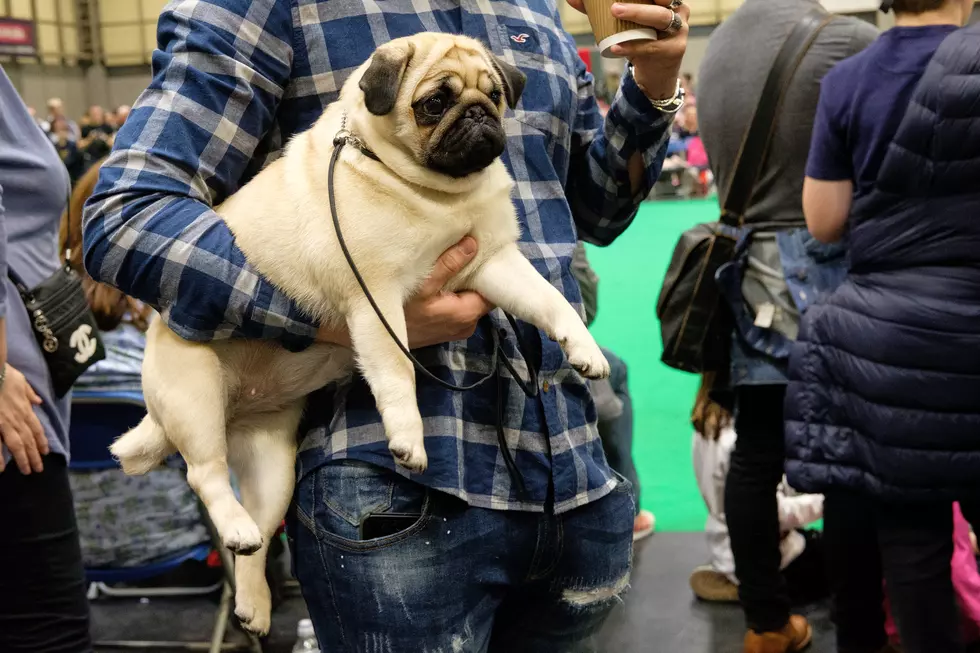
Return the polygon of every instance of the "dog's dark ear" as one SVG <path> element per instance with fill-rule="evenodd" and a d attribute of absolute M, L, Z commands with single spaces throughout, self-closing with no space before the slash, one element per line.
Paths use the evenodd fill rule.
<path fill-rule="evenodd" d="M 523 92 L 526 82 L 526 76 L 516 67 L 503 60 L 495 55 L 491 55 L 494 63 L 503 80 L 505 95 L 508 105 L 512 109 L 514 109 Z"/>
<path fill-rule="evenodd" d="M 365 98 L 365 105 L 369 112 L 375 115 L 381 116 L 389 114 L 394 108 L 403 75 L 414 53 L 414 46 L 410 43 L 399 46 L 382 46 L 372 56 L 370 65 L 364 73 L 358 87 L 363 91 Z"/>

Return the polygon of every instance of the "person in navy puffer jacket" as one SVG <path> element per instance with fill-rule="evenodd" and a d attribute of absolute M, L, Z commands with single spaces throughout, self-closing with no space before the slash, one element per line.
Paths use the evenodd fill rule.
<path fill-rule="evenodd" d="M 849 277 L 834 293 L 805 313 L 790 362 L 790 378 L 785 407 L 788 482 L 803 492 L 826 492 L 825 529 L 829 548 L 849 553 L 831 560 L 838 631 L 866 630 L 869 652 L 880 646 L 882 572 L 906 653 L 957 653 L 963 650 L 949 570 L 952 553 L 952 502 L 958 499 L 966 516 L 978 526 L 980 514 L 980 26 L 959 30 L 972 11 L 972 0 L 894 0 L 898 24 L 860 55 L 845 61 L 827 75 L 823 83 L 804 190 L 804 209 L 810 233 L 828 243 L 846 237 L 850 259 Z"/>

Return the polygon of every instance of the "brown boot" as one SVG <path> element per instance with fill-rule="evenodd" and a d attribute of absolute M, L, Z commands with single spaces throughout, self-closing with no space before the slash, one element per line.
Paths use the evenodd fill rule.
<path fill-rule="evenodd" d="M 750 630 L 746 635 L 744 643 L 744 653 L 796 653 L 808 647 L 812 640 L 812 630 L 806 619 L 799 615 L 793 615 L 786 626 L 782 630 L 775 632 L 756 633 Z"/>

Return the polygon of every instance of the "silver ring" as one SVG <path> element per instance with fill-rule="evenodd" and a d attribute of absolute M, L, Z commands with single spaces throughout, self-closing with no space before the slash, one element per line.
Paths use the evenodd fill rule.
<path fill-rule="evenodd" d="M 683 0 L 671 0 L 670 4 L 668 6 L 669 9 L 674 10 L 678 9 L 680 7 L 684 4 Z"/>
<path fill-rule="evenodd" d="M 667 27 L 663 31 L 668 34 L 674 34 L 680 31 L 683 27 L 683 18 L 677 13 L 671 10 L 672 17 Z"/>

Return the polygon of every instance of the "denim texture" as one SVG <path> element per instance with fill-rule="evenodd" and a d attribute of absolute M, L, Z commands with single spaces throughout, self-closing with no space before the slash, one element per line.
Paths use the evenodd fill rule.
<path fill-rule="evenodd" d="M 787 365 L 793 341 L 773 329 L 762 328 L 754 324 L 755 316 L 744 300 L 741 289 L 752 231 L 744 228 L 740 233 L 735 259 L 718 270 L 716 279 L 726 304 L 732 312 L 735 324 L 731 361 L 731 382 L 733 386 L 785 384 L 787 380 Z M 777 242 L 786 282 L 798 310 L 802 314 L 812 305 L 835 290 L 843 281 L 847 273 L 848 259 L 844 244 L 824 244 L 813 238 L 805 228 L 777 232 Z"/>
<path fill-rule="evenodd" d="M 295 511 L 291 519 L 296 570 L 322 649 L 338 653 L 590 653 L 596 650 L 592 638 L 628 586 L 631 559 L 634 500 L 630 483 L 621 477 L 608 496 L 562 514 L 490 510 L 469 506 L 461 500 L 416 483 L 386 469 L 354 461 L 326 464 L 303 477 L 297 486 Z M 389 512 L 417 515 L 417 520 L 397 534 L 361 541 L 359 525 L 368 514 Z"/>

